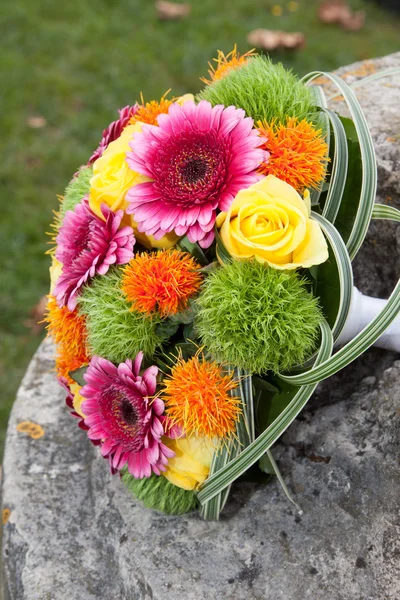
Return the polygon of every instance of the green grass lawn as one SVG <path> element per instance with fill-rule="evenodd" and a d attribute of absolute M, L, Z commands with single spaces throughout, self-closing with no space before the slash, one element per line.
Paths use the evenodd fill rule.
<path fill-rule="evenodd" d="M 258 27 L 303 31 L 307 38 L 307 47 L 296 55 L 282 54 L 277 57 L 300 74 L 316 69 L 331 70 L 354 61 L 385 54 L 399 50 L 400 18 L 380 10 L 371 2 L 351 2 L 354 9 L 363 8 L 368 13 L 365 28 L 357 33 L 346 32 L 334 26 L 323 26 L 317 21 L 315 0 L 299 0 L 297 10 L 290 12 L 287 4 L 272 0 L 193 0 L 191 17 L 181 22 L 158 22 L 152 0 L 71 0 L 62 3 L 51 0 L 14 0 L 2 4 L 0 11 L 1 53 L 1 141 L 0 180 L 1 192 L 0 241 L 0 445 L 18 384 L 41 337 L 27 326 L 30 311 L 48 289 L 48 259 L 45 255 L 48 224 L 57 205 L 56 195 L 61 193 L 78 166 L 86 161 L 98 142 L 103 128 L 116 117 L 116 109 L 138 99 L 141 91 L 147 100 L 158 98 L 169 88 L 174 95 L 200 90 L 199 76 L 206 74 L 208 61 L 221 49 L 228 52 L 236 41 L 241 51 L 249 50 L 245 37 L 249 31 Z M 35 129 L 28 126 L 28 118 L 41 115 L 47 121 L 44 127 Z M 283 9 L 282 17 L 272 17 L 271 7 L 279 3 Z"/>

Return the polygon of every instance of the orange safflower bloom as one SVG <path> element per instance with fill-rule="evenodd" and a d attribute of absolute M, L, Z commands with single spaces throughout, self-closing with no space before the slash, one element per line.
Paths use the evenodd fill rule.
<path fill-rule="evenodd" d="M 255 55 L 254 49 L 249 51 L 242 55 L 241 56 L 237 51 L 236 43 L 232 51 L 226 55 L 222 51 L 218 50 L 218 57 L 214 60 L 217 64 L 216 68 L 209 61 L 208 65 L 210 67 L 208 71 L 210 78 L 209 80 L 205 78 L 201 78 L 201 81 L 208 85 L 213 82 L 222 78 L 231 70 L 235 69 L 244 65 L 251 56 Z"/>
<path fill-rule="evenodd" d="M 148 124 L 157 125 L 157 119 L 158 115 L 168 113 L 169 108 L 174 101 L 174 99 L 169 99 L 165 98 L 168 92 L 159 101 L 155 101 L 155 100 L 145 103 L 143 97 L 141 98 L 142 104 L 136 112 L 130 119 L 129 124 L 133 124 L 137 122 Z"/>
<path fill-rule="evenodd" d="M 47 312 L 44 320 L 47 324 L 48 333 L 53 339 L 57 346 L 56 369 L 58 375 L 65 377 L 71 384 L 73 381 L 69 376 L 69 372 L 73 371 L 88 363 L 90 359 L 88 354 L 87 343 L 87 335 L 85 321 L 83 317 L 79 314 L 77 310 L 71 311 L 65 306 L 60 308 L 54 296 L 50 295 L 48 299 Z"/>
<path fill-rule="evenodd" d="M 157 312 L 164 318 L 186 309 L 190 298 L 198 292 L 202 281 L 202 275 L 199 271 L 201 267 L 189 253 L 173 249 L 148 254 L 144 253 L 135 256 L 125 268 L 122 280 L 122 290 L 128 301 L 132 303 L 132 309 L 148 315 Z"/>
<path fill-rule="evenodd" d="M 165 389 L 162 396 L 166 406 L 166 413 L 173 423 L 182 427 L 187 435 L 195 434 L 220 439 L 235 436 L 236 428 L 236 423 L 241 413 L 241 397 L 230 395 L 230 391 L 238 387 L 238 382 L 234 379 L 232 374 L 226 373 L 221 365 L 213 361 L 205 360 L 200 350 L 195 356 L 186 361 L 180 355 L 172 370 L 170 376 L 164 379 Z"/>
<path fill-rule="evenodd" d="M 295 117 L 290 117 L 285 124 L 273 122 L 269 124 L 259 122 L 257 125 L 261 135 L 267 139 L 262 148 L 270 153 L 269 159 L 259 167 L 259 172 L 265 175 L 273 175 L 291 185 L 300 193 L 309 188 L 318 188 L 323 182 L 327 163 L 329 159 L 328 154 L 328 147 L 322 135 L 322 131 L 317 129 L 310 123 L 305 120 L 299 122 Z"/>

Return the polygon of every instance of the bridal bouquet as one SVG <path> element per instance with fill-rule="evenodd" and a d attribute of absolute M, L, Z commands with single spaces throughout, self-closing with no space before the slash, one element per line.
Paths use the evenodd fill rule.
<path fill-rule="evenodd" d="M 226 56 L 220 52 L 200 94 L 135 103 L 120 110 L 118 119 L 105 128 L 99 147 L 68 183 L 53 225 L 51 284 L 46 321 L 57 346 L 56 368 L 59 381 L 67 389 L 67 403 L 78 424 L 108 463 L 111 469 L 146 506 L 175 515 L 198 508 L 204 519 L 217 519 L 229 495 L 230 484 L 256 463 L 265 471 L 279 474 L 270 449 L 308 401 L 317 384 L 354 360 L 385 332 L 400 310 L 399 285 L 362 331 L 354 327 L 354 315 L 362 314 L 364 301 L 353 287 L 351 262 L 362 245 L 371 217 L 399 220 L 399 212 L 387 206 L 375 205 L 376 169 L 372 139 L 353 90 L 334 74 L 312 73 L 300 80 L 281 66 L 251 52 L 240 56 L 235 49 Z M 328 108 L 323 90 L 313 81 L 323 75 L 335 84 L 347 103 L 352 119 L 341 117 Z M 334 344 L 345 342 L 351 336 L 355 337 L 333 354 Z"/>

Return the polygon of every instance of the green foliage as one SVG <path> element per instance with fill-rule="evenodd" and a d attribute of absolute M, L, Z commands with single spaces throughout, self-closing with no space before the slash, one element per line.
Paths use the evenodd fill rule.
<path fill-rule="evenodd" d="M 296 364 L 303 363 L 313 350 L 318 337 L 321 312 L 317 300 L 307 291 L 305 282 L 292 271 L 282 271 L 270 268 L 256 261 L 235 261 L 213 272 L 204 283 L 202 291 L 198 299 L 197 331 L 203 343 L 215 359 L 233 364 L 254 373 L 286 371 Z"/>
<path fill-rule="evenodd" d="M 160 321 L 159 317 L 155 316 L 151 318 L 135 311 L 131 311 L 120 288 L 122 271 L 114 268 L 105 275 L 95 277 L 90 285 L 85 287 L 79 299 L 79 309 L 86 319 L 89 347 L 92 354 L 101 356 L 115 363 L 119 363 L 129 358 L 134 358 L 139 351 L 143 351 L 146 358 L 151 358 L 157 348 L 161 345 L 163 338 L 157 334 L 156 328 Z"/>
<path fill-rule="evenodd" d="M 284 122 L 289 115 L 301 119 L 314 113 L 312 92 L 289 71 L 285 69 L 281 63 L 274 64 L 270 59 L 260 56 L 255 56 L 247 61 L 241 68 L 232 70 L 224 77 L 208 86 L 199 94 L 197 98 L 207 100 L 214 106 L 221 103 L 227 106 L 233 105 L 244 109 L 247 115 L 253 118 L 255 122 L 262 120 L 270 122 L 275 119 Z"/>
<path fill-rule="evenodd" d="M 64 199 L 60 207 L 60 216 L 63 218 L 67 210 L 73 210 L 78 203 L 82 200 L 85 195 L 89 193 L 90 187 L 90 180 L 93 175 L 93 171 L 92 167 L 84 166 L 79 171 L 76 177 L 73 177 L 67 186 L 64 195 Z"/>
<path fill-rule="evenodd" d="M 172 484 L 163 476 L 152 475 L 150 478 L 136 479 L 125 470 L 122 479 L 124 483 L 132 494 L 136 496 L 144 505 L 147 508 L 160 511 L 172 515 L 179 515 L 194 510 L 197 506 L 197 501 L 196 494 L 192 491 L 187 491 Z"/>

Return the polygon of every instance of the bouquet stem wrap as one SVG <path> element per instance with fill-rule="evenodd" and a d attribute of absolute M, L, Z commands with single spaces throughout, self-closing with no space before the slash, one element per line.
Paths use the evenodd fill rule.
<path fill-rule="evenodd" d="M 342 345 L 350 341 L 357 335 L 380 313 L 387 303 L 387 300 L 372 297 L 364 295 L 355 287 L 353 287 L 349 314 L 344 327 L 337 341 L 337 345 Z M 374 343 L 374 346 L 396 352 L 400 352 L 400 316 L 397 316 L 392 322 L 381 337 Z"/>

